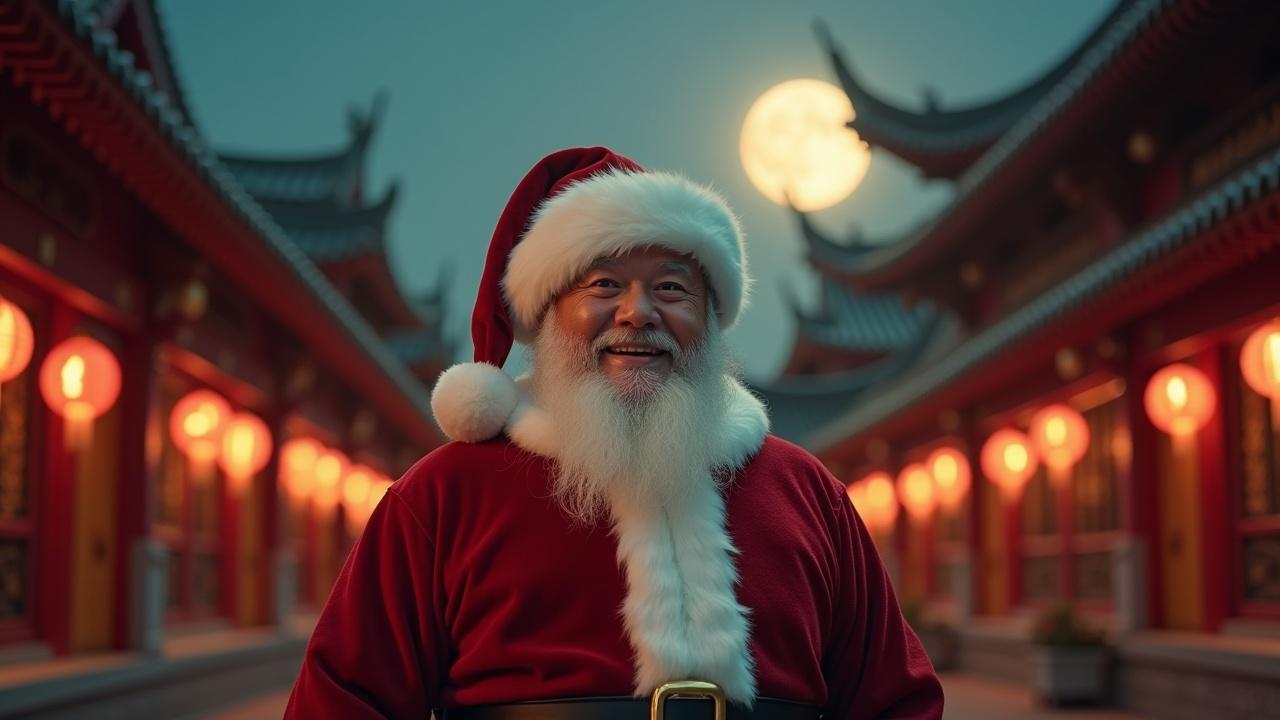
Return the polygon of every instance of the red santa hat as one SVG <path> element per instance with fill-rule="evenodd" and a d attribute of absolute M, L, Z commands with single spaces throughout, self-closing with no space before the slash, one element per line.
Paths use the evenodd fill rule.
<path fill-rule="evenodd" d="M 659 246 L 696 257 L 707 277 L 721 327 L 731 327 L 746 303 L 749 286 L 743 236 L 736 217 L 717 193 L 677 175 L 646 170 L 637 163 L 602 147 L 563 149 L 540 160 L 519 183 L 501 215 L 491 241 L 472 319 L 474 362 L 456 365 L 442 374 L 432 395 L 432 409 L 442 430 L 453 440 L 476 443 L 498 435 L 519 401 L 514 381 L 501 370 L 514 340 L 531 343 L 550 303 L 598 258 L 619 255 L 637 248 Z"/>

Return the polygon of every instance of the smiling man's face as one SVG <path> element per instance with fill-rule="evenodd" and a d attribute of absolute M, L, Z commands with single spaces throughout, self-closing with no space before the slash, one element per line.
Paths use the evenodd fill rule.
<path fill-rule="evenodd" d="M 676 369 L 680 358 L 701 344 L 707 330 L 708 290 L 702 273 L 695 260 L 662 247 L 650 247 L 598 261 L 554 301 L 555 319 L 564 338 L 589 349 L 598 371 L 627 396 L 643 386 L 660 384 Z"/>

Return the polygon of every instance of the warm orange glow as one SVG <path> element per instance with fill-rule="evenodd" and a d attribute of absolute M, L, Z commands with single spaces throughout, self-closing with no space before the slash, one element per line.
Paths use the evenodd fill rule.
<path fill-rule="evenodd" d="M 1206 425 L 1216 410 L 1216 393 L 1212 383 L 1203 372 L 1190 365 L 1180 363 L 1165 367 L 1153 375 L 1146 388 L 1144 402 L 1148 416 L 1157 428 L 1176 437 L 1190 437 Z"/>
<path fill-rule="evenodd" d="M 86 450 L 91 442 L 92 422 L 112 407 L 120 393 L 121 374 L 119 365 L 113 353 L 101 343 L 89 337 L 79 336 L 62 341 L 48 353 L 41 367 L 39 382 L 42 396 L 51 410 L 66 420 L 66 441 L 69 449 Z"/>
<path fill-rule="evenodd" d="M 29 365 L 32 355 L 34 344 L 33 330 L 26 313 L 21 309 L 7 300 L 0 298 L 0 383 L 7 382 L 21 374 Z"/>
<path fill-rule="evenodd" d="M 1272 320 L 1253 331 L 1246 340 L 1241 352 L 1240 361 L 1242 374 L 1247 384 L 1258 394 L 1273 400 L 1280 400 L 1280 320 Z"/>
<path fill-rule="evenodd" d="M 918 520 L 927 519 L 936 507 L 937 501 L 933 478 L 926 466 L 922 463 L 914 463 L 908 465 L 899 473 L 897 485 L 898 493 L 904 507 L 912 518 Z"/>
<path fill-rule="evenodd" d="M 374 481 L 368 496 L 367 503 L 368 511 L 367 509 L 366 517 L 372 514 L 387 492 L 394 482 L 384 475 L 378 475 Z"/>
<path fill-rule="evenodd" d="M 962 504 L 971 484 L 971 468 L 966 455 L 954 447 L 944 446 L 933 451 L 925 460 L 925 465 L 932 474 L 937 492 L 939 504 L 946 510 L 954 510 Z"/>
<path fill-rule="evenodd" d="M 1055 404 L 1042 409 L 1033 416 L 1030 429 L 1030 436 L 1040 457 L 1049 468 L 1060 473 L 1067 471 L 1081 459 L 1087 450 L 1090 439 L 1089 429 L 1087 423 L 1081 414 L 1067 405 Z"/>
<path fill-rule="evenodd" d="M 865 489 L 867 512 L 863 513 L 864 521 L 871 530 L 886 531 L 892 528 L 898 514 L 899 508 L 892 478 L 886 472 L 873 472 L 864 478 L 861 482 Z"/>
<path fill-rule="evenodd" d="M 350 464 L 346 455 L 339 451 L 331 448 L 325 448 L 317 458 L 314 468 L 315 491 L 314 495 L 317 503 L 322 509 L 331 510 L 337 507 L 340 497 L 341 482 Z"/>
<path fill-rule="evenodd" d="M 242 490 L 248 485 L 248 481 L 265 467 L 270 458 L 272 450 L 272 440 L 270 432 L 265 423 L 255 415 L 245 412 L 232 415 L 223 433 L 221 453 L 218 458 L 219 463 L 237 490 Z"/>
<path fill-rule="evenodd" d="M 376 475 L 372 469 L 362 465 L 354 465 L 348 471 L 343 482 L 342 491 L 344 505 L 349 515 L 361 516 L 367 505 L 368 497 Z"/>
<path fill-rule="evenodd" d="M 1033 451 L 1031 443 L 1027 436 L 1015 429 L 1007 428 L 996 431 L 984 444 L 981 454 L 981 464 L 984 475 L 1000 488 L 1007 497 L 1016 498 L 1037 468 L 1038 460 Z"/>
<path fill-rule="evenodd" d="M 290 440 L 283 445 L 280 452 L 280 474 L 283 487 L 291 498 L 298 501 L 308 498 L 314 490 L 314 474 L 316 462 L 324 448 L 322 444 L 310 437 L 298 437 Z"/>
<path fill-rule="evenodd" d="M 207 389 L 199 389 L 190 392 L 175 403 L 170 415 L 170 435 L 175 447 L 200 468 L 209 467 L 221 455 L 223 435 L 232 416 L 230 405 L 219 394 Z"/>
<path fill-rule="evenodd" d="M 846 493 L 858 514 L 866 519 L 869 509 L 867 504 L 866 487 L 865 483 L 856 482 L 846 487 Z"/>

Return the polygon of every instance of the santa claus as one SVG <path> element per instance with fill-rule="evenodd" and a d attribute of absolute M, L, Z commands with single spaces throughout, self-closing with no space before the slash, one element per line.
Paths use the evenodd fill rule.
<path fill-rule="evenodd" d="M 519 184 L 504 211 L 490 246 L 472 324 L 476 362 L 456 366 L 442 375 L 431 400 L 438 423 L 453 441 L 417 462 L 388 492 L 347 561 L 312 636 L 286 715 L 292 718 L 423 718 L 433 709 L 445 718 L 478 719 L 700 717 L 783 718 L 940 718 L 942 691 L 928 659 L 902 616 L 873 544 L 838 482 L 807 452 L 768 434 L 766 410 L 737 380 L 721 336 L 741 314 L 750 284 L 740 225 L 719 195 L 674 175 L 652 172 L 602 147 L 560 151 L 540 161 Z M 531 372 L 514 381 L 501 370 L 515 339 L 531 347 Z"/>

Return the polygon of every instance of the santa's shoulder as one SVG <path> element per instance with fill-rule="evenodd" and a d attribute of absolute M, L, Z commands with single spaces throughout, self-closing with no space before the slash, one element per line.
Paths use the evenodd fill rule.
<path fill-rule="evenodd" d="M 808 451 L 796 444 L 772 434 L 766 434 L 759 451 L 751 460 L 752 464 L 763 462 L 771 464 L 781 464 L 796 470 L 819 470 L 825 467 L 817 458 Z"/>
<path fill-rule="evenodd" d="M 488 441 L 473 443 L 451 441 L 435 449 L 415 463 L 392 487 L 403 496 L 417 496 L 425 493 L 434 494 L 456 486 L 491 482 L 493 478 L 519 471 L 533 465 L 542 466 L 542 459 L 514 445 L 504 434 Z"/>
<path fill-rule="evenodd" d="M 810 452 L 796 444 L 771 434 L 767 434 L 759 450 L 751 459 L 743 470 L 748 474 L 763 478 L 769 478 L 772 484 L 784 484 L 803 487 L 824 497 L 840 498 L 844 496 L 844 486 L 835 478 L 821 461 Z"/>

